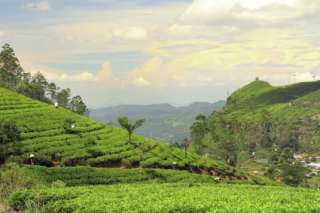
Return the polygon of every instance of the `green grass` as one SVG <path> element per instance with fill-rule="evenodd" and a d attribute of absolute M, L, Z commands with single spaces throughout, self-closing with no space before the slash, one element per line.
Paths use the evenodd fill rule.
<path fill-rule="evenodd" d="M 191 153 L 185 154 L 183 150 L 159 142 L 150 138 L 134 135 L 132 143 L 128 143 L 128 137 L 127 132 L 121 129 L 92 120 L 85 116 L 81 116 L 63 108 L 55 108 L 54 106 L 39 102 L 13 92 L 6 89 L 0 88 L 0 116 L 1 118 L 15 121 L 22 133 L 22 141 L 18 142 L 21 150 L 9 152 L 12 156 L 8 159 L 12 161 L 28 162 L 30 153 L 35 155 L 38 160 L 37 163 L 44 165 L 53 165 L 72 166 L 81 165 L 99 167 L 121 167 L 134 168 L 138 167 L 188 170 L 200 173 L 205 172 L 211 172 L 223 176 L 242 176 L 237 171 L 221 162 L 207 159 Z M 66 134 L 63 127 L 66 118 L 75 120 L 78 134 Z"/>
<path fill-rule="evenodd" d="M 132 184 L 130 185 L 96 186 L 88 187 L 47 188 L 39 190 L 23 190 L 16 193 L 11 197 L 10 202 L 11 207 L 20 210 L 25 209 L 25 203 L 31 201 L 42 207 L 44 212 L 97 212 L 184 212 L 206 212 L 253 213 L 262 212 L 266 213 L 271 212 L 320 212 L 320 196 L 319 192 L 305 189 L 281 187 L 260 187 L 244 185 L 201 185 L 179 184 Z"/>

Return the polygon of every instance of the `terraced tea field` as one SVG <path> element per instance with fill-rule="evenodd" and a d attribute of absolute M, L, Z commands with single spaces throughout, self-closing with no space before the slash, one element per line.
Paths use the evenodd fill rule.
<path fill-rule="evenodd" d="M 21 210 L 25 209 L 25 202 L 32 202 L 36 203 L 44 208 L 44 212 L 58 213 L 59 212 L 93 212 L 97 213 L 108 212 L 196 212 L 260 213 L 283 212 L 287 213 L 294 212 L 320 212 L 320 193 L 317 191 L 296 188 L 278 187 L 268 187 L 240 185 L 196 185 L 174 184 L 141 184 L 133 185 L 121 185 L 61 188 L 50 188 L 39 190 L 26 190 L 18 192 L 11 197 L 10 206 Z"/>
<path fill-rule="evenodd" d="M 35 154 L 38 164 L 50 166 L 64 165 L 68 166 L 81 165 L 88 165 L 98 167 L 121 167 L 132 168 L 136 167 L 176 169 L 189 170 L 199 173 L 207 173 L 212 175 L 233 176 L 241 176 L 240 173 L 220 162 L 215 161 L 200 157 L 192 153 L 185 153 L 184 151 L 171 146 L 160 143 L 152 139 L 136 135 L 132 143 L 128 143 L 127 133 L 124 130 L 92 120 L 85 116 L 81 116 L 63 108 L 55 108 L 54 106 L 39 102 L 0 87 L 0 118 L 15 121 L 22 133 L 22 141 L 19 142 L 20 149 L 18 153 L 13 148 L 11 160 L 23 162 L 28 162 L 30 154 Z M 75 121 L 75 134 L 69 134 L 65 132 L 64 125 L 66 119 L 71 119 Z"/>

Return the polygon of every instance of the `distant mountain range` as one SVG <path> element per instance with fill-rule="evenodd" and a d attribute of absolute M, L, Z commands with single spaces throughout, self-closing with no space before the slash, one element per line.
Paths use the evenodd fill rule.
<path fill-rule="evenodd" d="M 202 102 L 196 102 L 189 105 L 188 106 L 176 107 L 169 104 L 137 105 L 122 105 L 91 110 L 90 111 L 90 117 L 94 119 L 102 121 L 106 123 L 112 123 L 118 126 L 117 121 L 118 117 L 122 116 L 126 116 L 133 120 L 141 118 L 145 118 L 146 122 L 137 132 L 146 136 L 152 137 L 159 140 L 172 143 L 173 142 L 178 142 L 189 136 L 189 129 L 196 115 L 200 113 L 208 116 L 213 112 L 220 109 L 225 105 L 225 101 L 219 101 L 214 103 Z"/>

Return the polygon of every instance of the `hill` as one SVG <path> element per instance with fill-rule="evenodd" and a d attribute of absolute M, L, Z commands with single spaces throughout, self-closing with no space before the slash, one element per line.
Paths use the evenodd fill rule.
<path fill-rule="evenodd" d="M 220 110 L 224 106 L 225 102 L 223 101 L 219 101 L 215 103 L 199 102 L 193 103 L 187 106 L 177 107 L 167 104 L 141 105 L 123 105 L 91 110 L 89 115 L 94 119 L 107 123 L 112 123 L 117 124 L 118 117 L 122 116 L 126 116 L 132 119 L 146 118 L 146 121 L 143 127 L 137 130 L 138 133 L 147 136 L 155 138 L 158 140 L 166 142 L 181 142 L 184 138 L 189 137 L 189 129 L 195 116 L 200 113 L 209 116 L 213 111 Z"/>
<path fill-rule="evenodd" d="M 234 169 L 218 161 L 213 161 L 168 145 L 160 143 L 152 139 L 138 135 L 134 135 L 134 139 L 132 143 L 128 143 L 127 133 L 124 130 L 92 120 L 87 117 L 74 113 L 64 108 L 58 108 L 23 96 L 3 88 L 0 88 L 0 115 L 1 119 L 15 121 L 21 132 L 22 140 L 12 145 L 7 145 L 7 156 L 10 156 L 8 161 L 17 161 L 26 163 L 30 163 L 30 154 L 35 155 L 35 163 L 40 165 L 53 166 L 65 166 L 86 165 L 98 167 L 118 167 L 133 168 L 137 167 L 148 168 L 157 168 L 187 170 L 197 173 L 205 173 L 218 176 L 245 178 Z M 75 127 L 71 132 L 66 132 L 64 127 L 66 119 L 73 120 Z"/>
<path fill-rule="evenodd" d="M 292 149 L 297 154 L 309 153 L 307 156 L 317 156 L 320 151 L 320 133 L 319 129 L 320 113 L 320 81 L 299 83 L 285 86 L 281 86 L 275 87 L 266 82 L 257 80 L 245 86 L 232 94 L 228 99 L 225 107 L 221 111 L 210 117 L 210 123 L 211 133 L 215 141 L 224 138 L 231 138 L 241 143 L 243 150 L 250 147 L 256 151 L 257 157 L 265 158 L 269 153 L 263 150 L 270 150 L 272 146 L 274 149 L 278 148 L 282 149 L 288 147 Z"/>

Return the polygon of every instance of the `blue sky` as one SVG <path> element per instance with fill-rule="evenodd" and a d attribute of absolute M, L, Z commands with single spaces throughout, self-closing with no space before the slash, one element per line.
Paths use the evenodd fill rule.
<path fill-rule="evenodd" d="M 71 87 L 75 94 L 82 95 L 90 107 L 96 107 L 121 104 L 133 104 L 168 103 L 180 105 L 196 101 L 215 101 L 226 98 L 228 93 L 253 80 L 257 76 L 274 84 L 279 85 L 301 81 L 308 81 L 320 78 L 320 44 L 319 39 L 320 2 L 312 0 L 201 0 L 134 0 L 128 1 L 106 0 L 0 0 L 0 44 L 7 42 L 13 46 L 24 68 L 31 72 L 41 71 L 51 80 L 57 82 L 64 87 Z"/>

